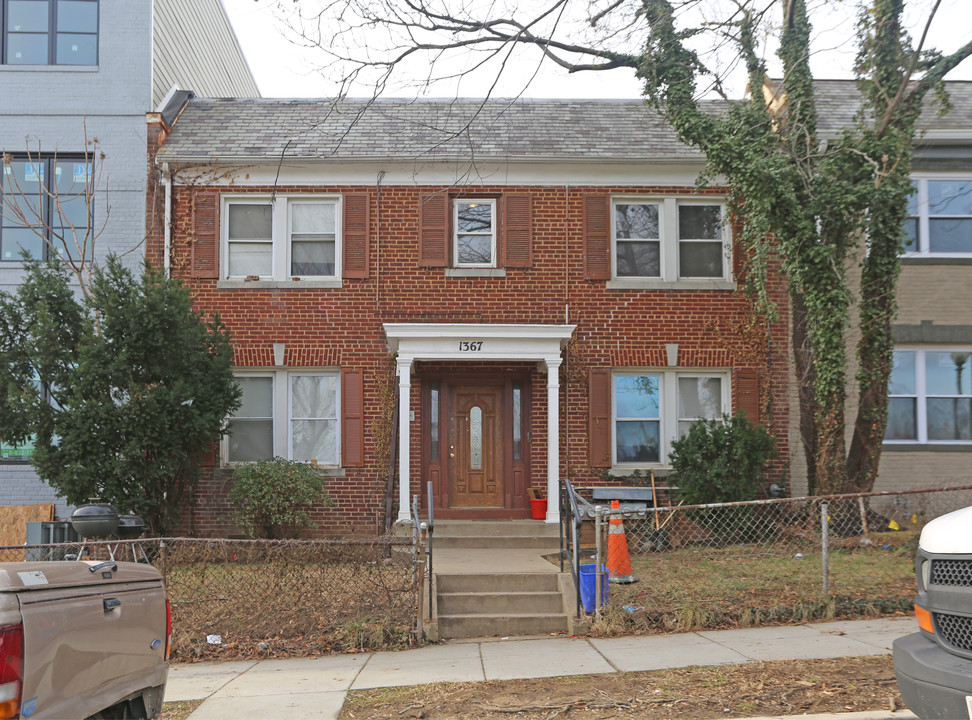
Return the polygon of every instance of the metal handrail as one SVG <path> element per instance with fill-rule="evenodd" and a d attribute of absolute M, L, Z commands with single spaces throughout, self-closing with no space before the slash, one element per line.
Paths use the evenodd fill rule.
<path fill-rule="evenodd" d="M 576 617 L 581 618 L 581 602 L 579 568 L 580 563 L 579 550 L 579 530 L 585 516 L 578 509 L 578 500 L 584 505 L 589 506 L 589 503 L 577 494 L 569 480 L 564 478 L 561 484 L 561 522 L 560 527 L 561 559 L 561 569 L 563 573 L 565 557 L 572 553 L 570 568 L 575 588 Z"/>
<path fill-rule="evenodd" d="M 433 618 L 433 537 L 434 525 L 433 504 L 432 500 L 433 496 L 433 483 L 428 480 L 427 485 L 428 519 L 427 532 L 428 560 L 428 584 L 429 606 L 429 616 L 430 622 Z"/>
<path fill-rule="evenodd" d="M 434 518 L 432 502 L 432 484 L 430 480 L 427 484 L 427 505 L 428 517 L 427 521 L 421 521 L 418 495 L 413 495 L 411 513 L 412 513 L 413 537 L 417 555 L 417 549 L 420 543 L 424 543 L 425 549 L 425 559 L 427 563 L 427 576 L 425 580 L 427 585 L 428 603 L 428 619 L 433 621 L 434 603 L 433 592 L 433 573 L 434 569 L 433 556 L 433 544 Z"/>

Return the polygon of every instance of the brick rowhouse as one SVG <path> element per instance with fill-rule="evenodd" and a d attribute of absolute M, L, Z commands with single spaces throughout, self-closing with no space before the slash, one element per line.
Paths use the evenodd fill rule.
<path fill-rule="evenodd" d="M 744 258 L 728 238 L 727 281 L 627 281 L 612 270 L 612 201 L 691 204 L 720 201 L 724 188 L 694 189 L 699 162 L 680 164 L 672 171 L 660 160 L 656 182 L 646 159 L 634 182 L 606 181 L 616 160 L 592 156 L 567 178 L 519 180 L 516 166 L 499 182 L 466 177 L 452 182 L 424 182 L 436 164 L 368 156 L 378 170 L 368 184 L 361 169 L 328 158 L 306 157 L 298 164 L 277 162 L 271 153 L 248 162 L 230 152 L 240 133 L 231 122 L 222 128 L 228 147 L 220 154 L 207 145 L 188 158 L 200 131 L 215 122 L 203 113 L 223 101 L 191 101 L 162 144 L 153 170 L 168 190 L 150 197 L 150 211 L 172 218 L 167 236 L 164 219 L 153 222 L 146 255 L 160 264 L 168 247 L 170 272 L 190 285 L 198 310 L 218 314 L 231 330 L 238 369 L 330 369 L 339 377 L 341 404 L 339 461 L 326 468 L 333 507 L 314 509 L 318 535 L 374 534 L 384 528 L 387 494 L 393 519 L 401 519 L 400 498 L 418 494 L 425 508 L 426 482 L 432 480 L 437 517 L 529 518 L 528 488 L 549 491 L 552 469 L 580 486 L 615 482 L 639 468 L 665 474 L 664 456 L 680 411 L 658 410 L 662 449 L 656 461 L 630 463 L 616 458 L 619 409 L 611 403 L 615 375 L 657 376 L 664 404 L 675 397 L 674 383 L 713 373 L 723 391 L 722 413 L 744 410 L 771 429 L 779 452 L 771 473 L 779 478 L 787 456 L 787 330 L 783 320 L 764 327 L 754 318 L 751 300 L 738 284 Z M 333 198 L 341 216 L 343 269 L 330 284 L 294 278 L 234 278 L 227 276 L 227 197 L 239 202 Z M 183 513 L 183 531 L 200 536 L 238 535 L 227 500 L 233 470 L 222 454 L 204 471 L 193 505 Z M 515 345 L 518 337 L 476 340 L 475 328 L 564 327 L 559 352 L 555 415 L 549 413 L 550 382 L 544 362 L 516 354 L 479 357 L 501 342 Z M 453 207 L 458 200 L 492 202 L 492 261 L 487 269 L 457 267 Z M 396 361 L 385 326 L 424 330 L 415 347 L 454 347 L 455 355 L 419 354 L 410 366 L 408 411 L 403 417 L 396 404 Z M 495 467 L 485 506 L 469 500 L 475 473 L 457 470 L 455 456 Z M 237 101 L 241 116 L 256 102 L 266 124 L 283 124 L 262 101 Z M 399 488 L 401 437 L 408 437 L 408 488 Z M 787 318 L 785 285 L 778 277 L 773 285 L 780 318 Z M 434 326 L 462 326 L 464 339 L 441 341 Z M 559 448 L 550 456 L 547 439 L 552 426 L 559 433 Z M 480 432 L 479 444 L 455 448 L 467 434 Z M 662 263 L 673 250 L 660 235 Z M 407 420 L 405 435 L 393 426 L 400 416 Z M 385 170 L 409 163 L 409 173 Z"/>

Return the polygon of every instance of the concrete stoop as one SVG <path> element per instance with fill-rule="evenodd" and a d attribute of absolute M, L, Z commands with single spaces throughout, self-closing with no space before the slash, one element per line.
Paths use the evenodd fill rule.
<path fill-rule="evenodd" d="M 556 633 L 567 631 L 568 626 L 557 574 L 525 573 L 510 574 L 494 573 L 437 575 L 438 630 L 441 638 L 452 638 Z"/>
<path fill-rule="evenodd" d="M 444 555 L 451 552 L 470 560 L 460 568 L 453 562 L 447 570 L 435 571 L 435 625 L 439 638 L 458 638 L 565 633 L 571 628 L 565 608 L 564 581 L 557 568 L 542 561 L 539 568 L 515 559 L 527 554 L 535 564 L 542 556 L 559 550 L 558 526 L 532 521 L 440 521 L 435 528 L 434 549 Z"/>

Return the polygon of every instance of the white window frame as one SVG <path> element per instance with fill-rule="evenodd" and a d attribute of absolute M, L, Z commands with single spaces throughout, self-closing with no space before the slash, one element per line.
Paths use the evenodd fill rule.
<path fill-rule="evenodd" d="M 454 261 L 453 265 L 457 268 L 497 268 L 497 262 L 498 204 L 496 198 L 455 198 L 452 203 L 452 249 Z M 458 221 L 459 205 L 472 203 L 479 205 L 489 205 L 491 209 L 491 231 L 490 235 L 491 245 L 491 259 L 489 263 L 459 263 L 459 233 Z M 460 233 L 466 235 L 485 235 L 485 233 L 467 233 Z"/>
<path fill-rule="evenodd" d="M 331 459 L 317 459 L 317 465 L 337 467 L 340 463 L 341 450 L 340 437 L 341 416 L 340 411 L 340 372 L 317 372 L 295 371 L 291 370 L 287 375 L 286 381 L 287 393 L 287 453 L 286 457 L 294 459 L 294 449 L 293 426 L 295 419 L 293 409 L 293 394 L 292 389 L 294 380 L 301 377 L 325 377 L 334 378 L 335 394 L 334 408 L 335 412 L 334 416 L 329 418 L 300 418 L 307 420 L 332 420 L 335 425 L 335 457 Z"/>
<path fill-rule="evenodd" d="M 972 256 L 972 240 L 970 240 L 969 251 L 965 252 L 934 252 L 929 249 L 930 235 L 930 223 L 928 185 L 928 181 L 964 181 L 972 183 L 972 175 L 965 173 L 955 173 L 939 172 L 937 173 L 914 173 L 911 178 L 916 187 L 915 202 L 917 209 L 917 215 L 909 215 L 909 221 L 912 217 L 917 219 L 917 228 L 916 249 L 912 251 L 904 251 L 902 257 L 912 258 L 921 257 L 950 258 L 950 257 L 961 258 Z M 946 217 L 959 217 L 972 219 L 972 215 L 967 216 L 943 216 Z"/>
<path fill-rule="evenodd" d="M 685 197 L 647 195 L 641 196 L 619 195 L 611 197 L 610 207 L 611 275 L 614 281 L 655 283 L 731 281 L 730 242 L 730 234 L 726 218 L 726 206 L 724 198 L 716 197 L 691 198 Z M 617 262 L 617 235 L 615 207 L 620 204 L 651 204 L 659 206 L 659 254 L 660 276 L 638 276 L 618 275 Z M 678 208 L 687 205 L 719 207 L 721 216 L 722 272 L 721 276 L 679 276 L 681 241 L 679 235 Z M 683 242 L 713 242 L 715 240 L 687 239 Z"/>
<path fill-rule="evenodd" d="M 272 377 L 272 387 L 273 455 L 293 459 L 292 414 L 292 380 L 297 377 L 305 376 L 316 377 L 325 376 L 335 378 L 335 424 L 336 430 L 335 457 L 332 462 L 318 461 L 317 466 L 331 468 L 341 467 L 341 385 L 340 370 L 333 368 L 299 368 L 268 369 L 239 370 L 234 373 L 234 377 Z M 221 445 L 221 456 L 226 466 L 234 466 L 238 463 L 229 460 L 229 437 L 224 435 Z"/>
<path fill-rule="evenodd" d="M 610 207 L 611 247 L 611 273 L 613 278 L 625 280 L 662 280 L 666 279 L 667 256 L 671 254 L 667 251 L 665 239 L 670 220 L 667 216 L 666 205 L 663 198 L 645 197 L 612 197 Z M 616 219 L 617 214 L 616 205 L 654 205 L 658 207 L 659 276 L 645 275 L 619 275 L 617 267 L 618 263 L 618 235 Z M 639 241 L 639 239 L 619 239 L 622 243 Z M 650 237 L 640 241 L 655 242 Z"/>
<path fill-rule="evenodd" d="M 611 448 L 612 466 L 627 469 L 642 467 L 668 467 L 672 442 L 678 438 L 678 379 L 707 377 L 720 379 L 722 414 L 731 414 L 731 370 L 722 368 L 614 368 L 611 378 Z M 617 456 L 617 423 L 626 419 L 619 418 L 617 412 L 616 385 L 615 378 L 621 376 L 629 377 L 648 376 L 659 376 L 659 462 L 619 462 Z"/>
<path fill-rule="evenodd" d="M 928 418 L 927 403 L 928 399 L 926 369 L 927 353 L 972 353 L 972 346 L 966 345 L 949 346 L 927 345 L 903 345 L 894 347 L 894 352 L 915 352 L 915 394 L 889 394 L 889 399 L 895 397 L 914 397 L 916 402 L 915 416 L 916 438 L 883 439 L 885 445 L 912 445 L 916 444 L 954 446 L 972 446 L 972 440 L 960 440 L 928 439 Z M 932 398 L 950 397 L 948 395 L 936 394 Z M 972 387 L 968 393 L 956 397 L 966 397 L 972 394 Z M 972 362 L 971 356 L 968 362 Z"/>
<path fill-rule="evenodd" d="M 272 196 L 259 194 L 224 195 L 221 199 L 220 247 L 220 277 L 233 281 L 245 281 L 249 276 L 229 275 L 229 208 L 233 205 L 270 205 L 272 209 L 271 230 L 271 274 L 258 276 L 259 281 L 292 281 L 296 279 L 325 280 L 340 280 L 342 271 L 342 196 L 334 194 L 305 194 Z M 291 207 L 296 204 L 310 204 L 315 203 L 333 203 L 335 211 L 335 244 L 334 275 L 293 275 L 289 272 L 292 265 L 292 245 L 291 238 L 292 216 Z"/>

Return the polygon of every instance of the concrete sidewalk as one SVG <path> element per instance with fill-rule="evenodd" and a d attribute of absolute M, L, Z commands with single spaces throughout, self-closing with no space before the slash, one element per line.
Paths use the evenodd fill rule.
<path fill-rule="evenodd" d="M 337 718 L 348 690 L 445 682 L 469 682 L 652 670 L 697 665 L 733 664 L 764 660 L 814 659 L 889 654 L 895 638 L 915 631 L 914 618 L 895 618 L 646 636 L 612 638 L 550 637 L 523 639 L 488 639 L 446 642 L 409 651 L 353 654 L 317 658 L 175 665 L 170 670 L 165 701 L 205 699 L 202 705 L 190 716 L 190 720 L 244 720 L 283 716 L 292 720 Z M 857 716 L 875 719 L 915 717 L 906 711 L 894 713 L 841 714 L 842 719 Z"/>

